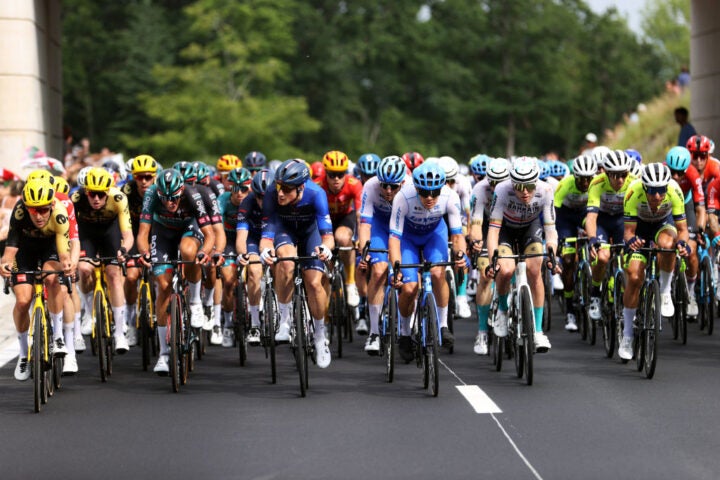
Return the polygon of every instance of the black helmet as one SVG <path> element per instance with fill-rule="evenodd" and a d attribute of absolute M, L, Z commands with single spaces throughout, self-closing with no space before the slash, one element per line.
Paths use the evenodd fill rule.
<path fill-rule="evenodd" d="M 264 195 L 264 194 L 268 187 L 273 182 L 274 178 L 274 174 L 271 170 L 267 169 L 262 169 L 253 176 L 251 187 L 253 192 L 257 195 Z"/>
<path fill-rule="evenodd" d="M 280 184 L 292 186 L 302 186 L 310 177 L 310 171 L 305 161 L 298 159 L 290 159 L 283 162 L 278 168 L 276 172 L 275 181 Z"/>

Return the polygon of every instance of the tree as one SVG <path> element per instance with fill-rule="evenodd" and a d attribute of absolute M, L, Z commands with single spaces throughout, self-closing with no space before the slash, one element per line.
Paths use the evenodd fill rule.
<path fill-rule="evenodd" d="M 681 67 L 689 65 L 690 45 L 690 2 L 686 0 L 656 0 L 651 2 L 647 2 L 643 14 L 642 27 L 645 35 L 662 55 L 666 69 L 663 73 L 665 78 L 674 78 Z"/>

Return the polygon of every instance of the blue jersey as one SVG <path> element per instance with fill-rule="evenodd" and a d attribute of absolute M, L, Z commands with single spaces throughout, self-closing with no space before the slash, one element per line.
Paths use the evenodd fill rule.
<path fill-rule="evenodd" d="M 258 204 L 255 194 L 251 191 L 241 203 L 237 210 L 236 226 L 237 230 L 247 230 L 249 238 L 259 239 L 262 233 L 263 225 L 263 207 Z"/>
<path fill-rule="evenodd" d="M 298 202 L 280 207 L 277 200 L 277 191 L 274 183 L 268 190 L 264 197 L 263 206 L 263 220 L 266 224 L 262 232 L 262 238 L 274 240 L 276 231 L 290 231 L 298 233 L 306 232 L 314 228 L 318 229 L 320 235 L 332 235 L 332 225 L 329 213 L 328 201 L 325 191 L 311 180 L 306 180 L 302 197 Z"/>

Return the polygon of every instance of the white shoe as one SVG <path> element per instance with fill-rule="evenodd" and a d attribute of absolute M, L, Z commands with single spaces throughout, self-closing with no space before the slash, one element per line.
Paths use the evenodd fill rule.
<path fill-rule="evenodd" d="M 535 351 L 538 353 L 545 353 L 551 349 L 551 345 L 549 340 L 546 335 L 542 332 L 537 332 L 534 334 L 535 346 Z"/>
<path fill-rule="evenodd" d="M 359 335 L 367 335 L 368 333 L 368 326 L 367 321 L 363 318 L 359 318 L 356 327 L 356 333 Z"/>
<path fill-rule="evenodd" d="M 552 278 L 552 282 L 553 290 L 558 292 L 563 290 L 564 288 L 563 282 L 561 278 L 560 274 L 554 274 Z"/>
<path fill-rule="evenodd" d="M 205 315 L 203 312 L 204 319 L 204 323 L 202 327 L 203 331 L 212 331 L 215 325 L 214 318 L 214 312 L 212 308 L 210 308 L 210 310 L 209 315 Z"/>
<path fill-rule="evenodd" d="M 662 316 L 666 317 L 670 317 L 674 316 L 675 310 L 672 301 L 671 293 L 665 293 L 661 295 L 661 312 Z"/>
<path fill-rule="evenodd" d="M 624 336 L 618 348 L 618 354 L 621 359 L 626 360 L 631 360 L 633 357 L 633 337 Z"/>
<path fill-rule="evenodd" d="M 279 326 L 278 330 L 275 336 L 275 342 L 290 342 L 290 326 L 289 322 L 281 322 Z"/>
<path fill-rule="evenodd" d="M 247 335 L 247 340 L 248 344 L 254 346 L 258 346 L 261 344 L 261 340 L 260 329 L 257 327 L 251 327 Z"/>
<path fill-rule="evenodd" d="M 474 353 L 478 355 L 488 355 L 488 336 L 487 332 L 478 332 L 475 341 L 473 349 Z"/>
<path fill-rule="evenodd" d="M 566 318 L 566 322 L 565 329 L 570 332 L 576 332 L 578 329 L 576 319 L 574 314 L 572 313 L 568 313 Z"/>
<path fill-rule="evenodd" d="M 127 325 L 127 328 L 126 335 L 128 346 L 131 347 L 137 346 L 137 329 L 134 325 L 132 326 Z"/>
<path fill-rule="evenodd" d="M 202 328 L 205 322 L 205 318 L 202 305 L 200 304 L 190 304 L 191 324 L 191 328 Z"/>
<path fill-rule="evenodd" d="M 591 301 L 589 309 L 589 315 L 592 320 L 599 321 L 601 318 L 601 314 L 600 297 L 591 297 Z"/>
<path fill-rule="evenodd" d="M 502 311 L 498 309 L 493 323 L 493 328 L 494 334 L 498 337 L 502 338 L 507 336 L 507 312 Z"/>
<path fill-rule="evenodd" d="M 14 374 L 15 379 L 19 381 L 27 381 L 30 377 L 30 367 L 27 360 L 27 357 L 21 355 L 18 360 Z"/>
<path fill-rule="evenodd" d="M 78 365 L 77 360 L 75 355 L 67 355 L 64 360 L 62 375 L 75 375 L 78 371 Z"/>
<path fill-rule="evenodd" d="M 74 340 L 74 349 L 76 353 L 81 353 L 85 351 L 86 349 L 86 345 L 83 337 L 81 335 L 80 337 L 76 337 Z"/>
<path fill-rule="evenodd" d="M 370 334 L 367 339 L 364 347 L 364 351 L 371 355 L 378 355 L 380 348 L 380 342 L 378 334 Z"/>
<path fill-rule="evenodd" d="M 331 354 L 329 348 L 329 342 L 323 337 L 321 339 L 316 341 L 315 342 L 316 363 L 319 368 L 326 368 L 330 365 L 331 361 Z"/>
<path fill-rule="evenodd" d="M 52 351 L 54 357 L 61 357 L 61 358 L 66 356 L 68 352 L 67 348 L 62 337 L 59 337 L 54 340 L 54 346 Z"/>
<path fill-rule="evenodd" d="M 115 336 L 115 354 L 124 354 L 128 352 L 129 348 L 128 341 L 125 336 L 122 332 L 121 334 Z"/>
<path fill-rule="evenodd" d="M 168 366 L 169 359 L 169 355 L 160 355 L 154 368 L 153 372 L 160 375 L 167 375 L 169 372 L 169 364 Z"/>
<path fill-rule="evenodd" d="M 82 316 L 81 327 L 81 331 L 82 335 L 91 335 L 92 333 L 92 328 L 93 322 L 92 317 L 88 314 L 86 314 Z"/>
<path fill-rule="evenodd" d="M 359 293 L 356 284 L 346 284 L 346 294 L 347 304 L 352 307 L 358 307 L 360 300 Z"/>
<path fill-rule="evenodd" d="M 210 343 L 213 345 L 222 345 L 223 341 L 223 337 L 220 326 L 216 326 L 212 328 L 212 331 L 210 339 Z"/>
<path fill-rule="evenodd" d="M 463 319 L 471 318 L 471 311 L 470 307 L 468 303 L 468 299 L 466 295 L 461 295 L 463 296 L 458 296 L 456 300 L 458 316 Z"/>
<path fill-rule="evenodd" d="M 232 328 L 223 328 L 222 348 L 223 347 L 228 348 L 233 347 L 234 343 L 234 332 Z"/>
<path fill-rule="evenodd" d="M 696 298 L 694 294 L 690 292 L 689 298 L 689 302 L 687 306 L 687 315 L 691 317 L 697 317 L 699 312 L 699 310 Z"/>

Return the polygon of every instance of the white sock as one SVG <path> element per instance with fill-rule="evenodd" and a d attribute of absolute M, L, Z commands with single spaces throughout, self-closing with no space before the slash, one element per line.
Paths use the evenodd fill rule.
<path fill-rule="evenodd" d="M 68 353 L 68 355 L 75 355 L 74 340 L 74 326 L 72 322 L 68 324 L 63 324 L 63 331 L 64 339 Z"/>
<path fill-rule="evenodd" d="M 251 326 L 254 327 L 259 327 L 260 323 L 260 314 L 259 305 L 250 305 L 249 308 L 251 319 Z"/>
<path fill-rule="evenodd" d="M 221 326 L 221 304 L 214 304 L 213 306 L 214 320 L 214 326 Z"/>
<path fill-rule="evenodd" d="M 192 304 L 200 304 L 201 302 L 200 294 L 201 290 L 201 282 L 188 282 L 189 292 L 189 298 L 190 296 L 189 303 Z"/>
<path fill-rule="evenodd" d="M 633 325 L 633 321 L 636 312 L 636 308 L 623 308 L 623 333 L 624 337 L 633 338 L 634 336 Z"/>
<path fill-rule="evenodd" d="M 80 311 L 75 313 L 74 324 L 74 332 L 75 338 L 82 338 L 81 327 L 81 315 Z"/>
<path fill-rule="evenodd" d="M 126 305 L 124 304 L 118 307 L 112 306 L 113 315 L 115 320 L 115 330 L 114 332 L 115 336 L 122 336 L 125 332 Z"/>
<path fill-rule="evenodd" d="M 291 313 L 292 303 L 278 303 L 278 308 L 279 312 L 280 320 L 283 323 L 289 324 L 291 319 Z"/>
<path fill-rule="evenodd" d="M 411 333 L 411 328 L 410 324 L 411 318 L 410 316 L 407 317 L 400 314 L 399 317 L 401 329 L 401 335 L 404 336 L 409 336 Z"/>
<path fill-rule="evenodd" d="M 315 341 L 317 342 L 321 340 L 321 338 L 324 342 L 325 336 L 324 338 L 325 328 L 325 323 L 324 319 L 317 319 L 313 319 L 315 330 Z"/>
<path fill-rule="evenodd" d="M 19 345 L 20 357 L 27 358 L 28 350 L 28 330 L 17 334 Z"/>
<path fill-rule="evenodd" d="M 158 331 L 160 350 L 160 355 L 169 355 L 169 347 L 166 340 L 167 334 L 167 326 L 157 326 Z"/>
<path fill-rule="evenodd" d="M 80 292 L 80 296 L 82 305 L 85 311 L 85 315 L 91 317 L 93 313 L 93 292 L 91 291 L 87 293 Z"/>
<path fill-rule="evenodd" d="M 659 274 L 660 293 L 663 294 L 670 293 L 671 289 L 671 281 L 670 283 L 672 272 L 667 272 L 660 269 Z"/>
<path fill-rule="evenodd" d="M 370 334 L 379 334 L 379 320 L 380 314 L 382 310 L 382 305 L 374 305 L 370 304 L 372 305 L 368 305 L 370 324 Z"/>
<path fill-rule="evenodd" d="M 224 328 L 232 328 L 233 326 L 232 312 L 223 311 L 222 313 Z"/>
<path fill-rule="evenodd" d="M 50 312 L 49 316 L 52 323 L 53 333 L 53 339 L 63 338 L 63 315 L 62 311 L 58 313 L 54 313 Z"/>
<path fill-rule="evenodd" d="M 446 307 L 437 307 L 437 312 L 440 318 L 441 324 L 441 328 L 447 328 L 448 326 L 448 322 L 447 318 L 448 314 L 448 306 L 444 306 Z"/>

